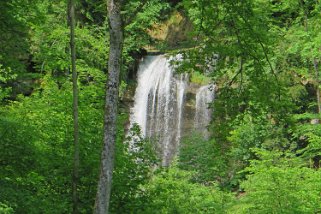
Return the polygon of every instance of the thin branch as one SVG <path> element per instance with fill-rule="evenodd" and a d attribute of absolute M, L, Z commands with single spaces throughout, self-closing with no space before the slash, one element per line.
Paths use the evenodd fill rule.
<path fill-rule="evenodd" d="M 240 67 L 238 71 L 233 77 L 229 83 L 226 85 L 231 86 L 232 85 L 238 76 L 239 75 L 241 74 L 242 76 L 243 70 L 243 59 L 241 56 L 240 63 Z"/>
<path fill-rule="evenodd" d="M 242 14 L 240 14 L 240 16 L 246 24 L 249 30 L 254 34 L 257 41 L 260 45 L 262 49 L 264 56 L 268 64 L 273 75 L 274 76 L 278 86 L 278 93 L 279 101 L 281 98 L 281 91 L 279 81 L 277 76 L 269 59 L 266 48 L 260 38 L 258 37 L 253 29 L 247 19 L 246 20 Z"/>

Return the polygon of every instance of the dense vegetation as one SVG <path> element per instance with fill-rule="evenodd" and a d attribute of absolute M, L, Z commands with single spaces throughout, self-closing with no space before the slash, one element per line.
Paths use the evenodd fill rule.
<path fill-rule="evenodd" d="M 321 124 L 320 77 L 319 73 L 321 42 L 321 2 L 314 0 L 188 0 L 176 1 L 144 0 L 124 0 L 122 10 L 125 37 L 123 53 L 120 92 L 120 105 L 117 129 L 116 155 L 110 213 L 117 213 L 292 213 L 321 213 Z M 0 3 L 0 213 L 72 213 L 73 130 L 72 103 L 72 88 L 67 1 L 59 0 L 7 0 Z M 182 53 L 185 59 L 176 72 L 189 72 L 194 81 L 214 81 L 218 88 L 215 102 L 210 105 L 214 112 L 211 124 L 208 128 L 211 135 L 207 140 L 195 134 L 182 140 L 180 153 L 173 165 L 164 169 L 157 167 L 158 161 L 151 142 L 142 138 L 139 127 L 132 127 L 129 140 L 125 128 L 128 123 L 128 107 L 125 101 L 126 89 L 134 87 L 132 78 L 137 66 L 137 61 L 148 47 L 171 53 Z M 103 134 L 103 111 L 108 51 L 108 28 L 106 2 L 101 0 L 78 0 L 76 6 L 76 42 L 79 100 L 80 179 L 78 189 L 81 213 L 92 213 L 96 194 Z M 160 41 L 151 36 L 163 22 L 170 25 L 173 20 L 172 14 L 181 14 L 192 26 L 181 41 Z M 135 152 L 128 150 L 133 139 L 138 148 Z"/>

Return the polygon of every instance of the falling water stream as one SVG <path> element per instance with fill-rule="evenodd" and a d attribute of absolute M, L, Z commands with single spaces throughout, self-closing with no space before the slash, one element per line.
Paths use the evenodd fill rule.
<path fill-rule="evenodd" d="M 214 101 L 214 95 L 215 85 L 206 85 L 199 88 L 196 94 L 196 110 L 194 122 L 194 128 L 206 138 L 210 137 L 208 132 L 207 127 L 210 122 L 212 113 L 212 109 L 210 107 L 209 109 L 209 104 Z"/>
<path fill-rule="evenodd" d="M 142 134 L 146 137 L 158 142 L 156 146 L 161 157 L 163 166 L 168 166 L 177 152 L 178 147 L 182 134 L 182 129 L 184 121 L 183 114 L 185 102 L 185 95 L 188 88 L 188 74 L 174 74 L 173 68 L 166 57 L 162 55 L 157 56 L 148 56 L 143 59 L 138 70 L 138 84 L 135 92 L 134 105 L 131 111 L 131 124 L 136 123 L 141 127 Z M 205 129 L 210 119 L 210 111 L 206 105 L 214 99 L 213 90 L 208 90 L 209 86 L 202 86 L 196 96 L 196 101 L 195 126 L 200 129 Z"/>

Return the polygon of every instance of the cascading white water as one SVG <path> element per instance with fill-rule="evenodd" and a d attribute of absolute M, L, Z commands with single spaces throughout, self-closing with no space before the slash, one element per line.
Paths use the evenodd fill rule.
<path fill-rule="evenodd" d="M 187 85 L 187 75 L 181 74 L 178 79 L 173 73 L 173 70 L 165 56 L 160 55 L 158 56 L 146 56 L 140 66 L 138 72 L 138 83 L 134 97 L 135 101 L 131 116 L 131 123 L 136 123 L 140 125 L 142 133 L 145 137 L 151 138 L 157 141 L 162 160 L 162 165 L 167 166 L 176 154 L 178 147 L 178 143 L 181 137 L 182 117 L 185 90 Z"/>
<path fill-rule="evenodd" d="M 211 118 L 212 110 L 213 109 L 209 108 L 209 103 L 213 102 L 215 94 L 215 85 L 207 85 L 199 88 L 196 94 L 196 110 L 194 122 L 194 126 L 196 130 L 200 133 L 206 138 L 210 137 L 208 136 L 209 134 L 207 130 L 207 126 L 209 125 Z"/>
<path fill-rule="evenodd" d="M 131 111 L 131 124 L 137 123 L 141 128 L 142 134 L 146 137 L 156 142 L 156 146 L 161 157 L 163 166 L 168 166 L 178 151 L 178 145 L 181 137 L 192 131 L 193 127 L 190 127 L 189 122 L 192 126 L 194 117 L 194 129 L 201 133 L 204 137 L 208 137 L 207 127 L 211 119 L 211 109 L 208 108 L 208 104 L 214 100 L 214 91 L 215 85 L 208 85 L 200 87 L 196 94 L 196 105 L 191 108 L 191 101 L 188 105 L 185 100 L 185 93 L 189 90 L 188 85 L 188 74 L 175 75 L 173 71 L 174 67 L 168 61 L 173 60 L 179 61 L 183 58 L 179 55 L 173 58 L 169 59 L 162 55 L 157 56 L 148 56 L 143 59 L 138 70 L 138 84 L 135 92 L 134 101 L 134 105 Z M 183 115 L 184 106 L 188 106 L 188 110 Z M 189 92 L 195 94 L 194 89 Z"/>
<path fill-rule="evenodd" d="M 176 139 L 178 143 L 179 139 L 180 141 L 181 135 L 183 119 L 182 116 L 183 116 L 184 104 L 184 99 L 186 88 L 188 84 L 187 83 L 188 78 L 188 74 L 181 74 L 179 80 L 177 80 L 177 89 L 178 105 L 177 105 L 179 109 L 182 109 L 179 111 L 178 120 L 178 127 Z"/>

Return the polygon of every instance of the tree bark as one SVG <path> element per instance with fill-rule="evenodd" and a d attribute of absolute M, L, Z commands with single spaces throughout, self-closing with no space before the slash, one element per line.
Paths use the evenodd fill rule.
<path fill-rule="evenodd" d="M 77 81 L 76 60 L 75 37 L 75 5 L 74 0 L 69 0 L 68 4 L 68 8 L 70 31 L 70 37 L 71 59 L 72 72 L 73 92 L 73 124 L 74 130 L 73 134 L 74 140 L 74 161 L 72 181 L 72 189 L 73 209 L 73 214 L 79 214 L 79 198 L 77 189 L 79 181 L 79 138 L 78 105 L 78 88 Z"/>
<path fill-rule="evenodd" d="M 114 155 L 116 136 L 116 125 L 118 106 L 119 77 L 121 66 L 121 58 L 123 43 L 123 32 L 121 16 L 121 0 L 107 0 L 108 17 L 109 23 L 110 44 L 108 66 L 108 77 L 106 85 L 105 111 L 104 122 L 104 133 L 103 148 L 101 158 L 100 174 L 95 204 L 94 213 L 97 214 L 104 214 L 108 213 L 112 181 L 112 176 L 114 165 Z"/>
<path fill-rule="evenodd" d="M 318 111 L 317 109 L 318 114 L 321 114 L 321 103 L 320 94 L 320 90 L 319 86 L 320 88 L 319 72 L 318 63 L 317 59 L 314 59 L 313 61 L 315 73 L 315 83 L 316 91 L 317 101 Z"/>

